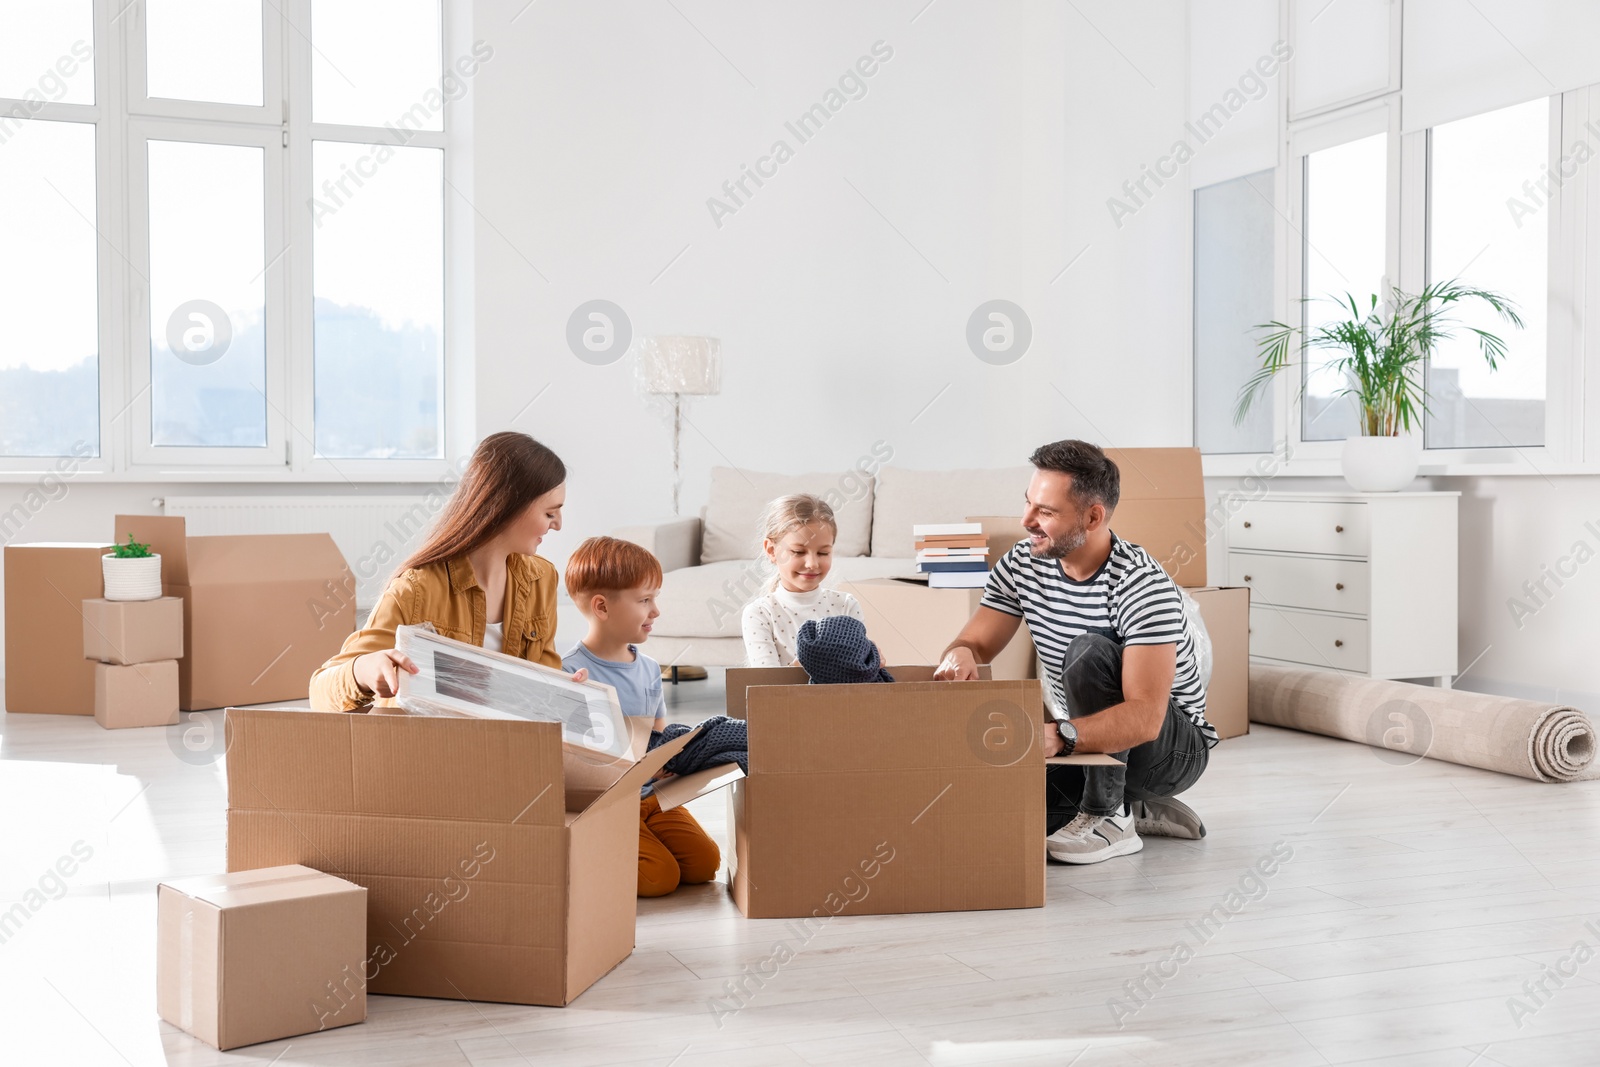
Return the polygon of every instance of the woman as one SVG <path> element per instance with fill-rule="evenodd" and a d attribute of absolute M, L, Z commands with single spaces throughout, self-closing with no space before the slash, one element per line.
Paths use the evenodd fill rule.
<path fill-rule="evenodd" d="M 563 665 L 554 644 L 559 579 L 554 565 L 534 554 L 546 532 L 560 530 L 566 468 L 552 451 L 525 434 L 501 431 L 481 441 L 459 485 L 422 546 L 398 569 L 363 627 L 348 637 L 341 650 L 314 673 L 309 687 L 312 708 L 323 711 L 351 711 L 373 703 L 393 704 L 401 672 L 418 673 L 414 662 L 394 648 L 397 626 L 430 622 L 442 635 L 558 669 Z M 583 681 L 588 672 L 580 670 L 573 679 Z"/>

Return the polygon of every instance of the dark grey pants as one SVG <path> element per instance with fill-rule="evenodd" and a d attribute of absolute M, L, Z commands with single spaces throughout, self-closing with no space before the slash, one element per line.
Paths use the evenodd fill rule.
<path fill-rule="evenodd" d="M 1053 765 L 1047 768 L 1047 833 L 1053 833 L 1081 811 L 1096 815 L 1121 814 L 1125 800 L 1172 797 L 1192 786 L 1208 765 L 1209 744 L 1199 728 L 1170 700 L 1160 732 L 1156 739 L 1112 755 L 1122 766 Z M 1072 640 L 1063 661 L 1062 680 L 1068 703 L 1067 717 L 1074 720 L 1123 702 L 1122 681 L 1123 647 L 1117 639 L 1098 633 L 1085 633 Z"/>

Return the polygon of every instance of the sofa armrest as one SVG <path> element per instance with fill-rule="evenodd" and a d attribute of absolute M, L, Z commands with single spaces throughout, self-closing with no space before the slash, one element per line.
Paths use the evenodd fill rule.
<path fill-rule="evenodd" d="M 700 565 L 702 525 L 699 517 L 677 519 L 657 524 L 627 526 L 615 530 L 613 536 L 643 546 L 658 558 L 665 572 Z"/>

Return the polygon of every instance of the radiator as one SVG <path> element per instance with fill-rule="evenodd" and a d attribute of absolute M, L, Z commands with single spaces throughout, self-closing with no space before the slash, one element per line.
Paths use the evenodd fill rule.
<path fill-rule="evenodd" d="M 198 536 L 226 534 L 329 533 L 357 579 L 357 614 L 363 617 L 378 598 L 394 569 L 420 542 L 443 503 L 443 495 L 436 495 L 431 503 L 423 496 L 341 497 L 235 496 L 166 497 L 161 503 L 164 514 L 185 517 L 187 533 Z"/>

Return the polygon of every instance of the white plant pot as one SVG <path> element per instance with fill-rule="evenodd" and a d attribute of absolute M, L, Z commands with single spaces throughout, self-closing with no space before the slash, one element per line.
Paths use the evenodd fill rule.
<path fill-rule="evenodd" d="M 1344 442 L 1341 459 L 1343 477 L 1351 487 L 1362 492 L 1394 492 L 1407 488 L 1416 476 L 1420 461 L 1420 447 L 1416 438 L 1408 436 L 1359 436 L 1347 438 Z"/>
<path fill-rule="evenodd" d="M 138 558 L 118 558 L 111 554 L 104 554 L 102 560 L 105 599 L 115 601 L 139 601 L 156 599 L 162 596 L 161 567 L 161 558 L 159 554 Z"/>

